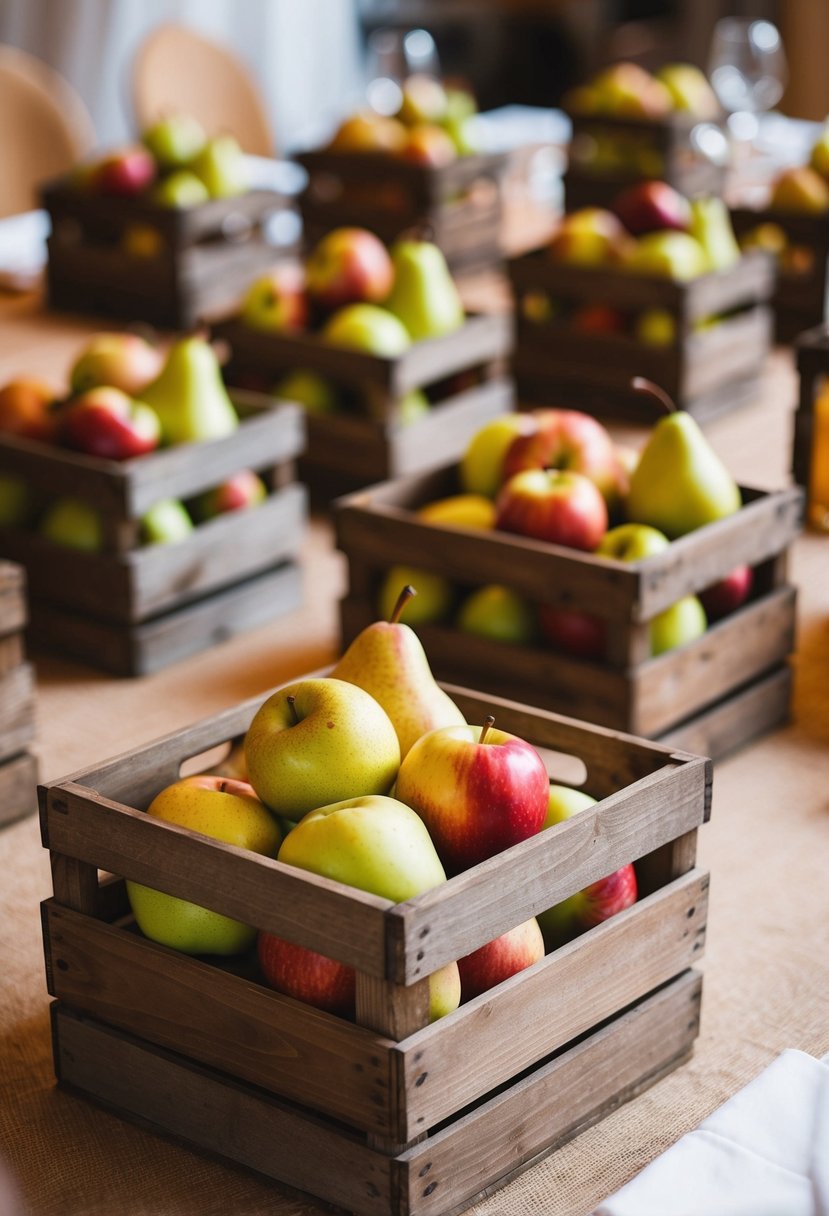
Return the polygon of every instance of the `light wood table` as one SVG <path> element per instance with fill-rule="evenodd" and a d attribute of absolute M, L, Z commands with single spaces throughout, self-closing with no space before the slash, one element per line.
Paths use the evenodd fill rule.
<path fill-rule="evenodd" d="M 691 1062 L 472 1210 L 480 1216 L 586 1216 L 593 1206 L 744 1084 L 788 1046 L 819 1055 L 829 1052 L 829 882 L 829 538 L 806 534 L 795 546 L 792 575 L 801 592 L 793 722 L 716 766 L 712 822 L 701 831 L 701 863 L 713 872 L 701 1035 Z M 231 1166 L 201 1156 L 54 1088 L 38 906 L 51 892 L 48 861 L 34 815 L 0 832 L 0 1154 L 22 1187 L 31 1216 L 149 1216 L 269 1213 L 290 1216 L 320 1211 L 317 1205 Z M 119 681 L 53 658 L 36 658 L 39 699 L 39 750 L 43 778 L 55 778 L 196 720 L 331 659 L 337 643 L 337 600 L 344 588 L 344 567 L 325 521 L 313 523 L 304 557 L 305 608 L 149 678 Z M 760 401 L 708 427 L 709 436 L 740 482 L 771 488 L 787 484 L 795 384 L 789 355 L 778 351 L 770 362 Z M 39 373 L 62 384 L 73 354 L 94 325 L 42 314 L 31 297 L 0 303 L 0 383 L 20 372 Z"/>

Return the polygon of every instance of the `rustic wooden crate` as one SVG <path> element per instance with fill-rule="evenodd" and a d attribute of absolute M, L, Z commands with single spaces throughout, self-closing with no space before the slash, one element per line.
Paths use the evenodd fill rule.
<path fill-rule="evenodd" d="M 263 334 L 233 317 L 213 327 L 216 337 L 227 342 L 231 353 L 225 375 L 232 384 L 254 377 L 270 387 L 292 369 L 301 368 L 316 372 L 355 398 L 352 413 L 307 416 L 307 445 L 299 468 L 302 476 L 327 499 L 366 485 L 433 467 L 437 461 L 459 457 L 476 431 L 490 419 L 513 408 L 513 389 L 503 369 L 512 347 L 512 324 L 505 315 L 470 315 L 461 329 L 439 338 L 418 342 L 398 358 L 385 358 L 332 345 L 315 333 Z M 398 402 L 410 389 L 432 388 L 433 406 L 426 416 L 404 425 L 398 418 Z"/>
<path fill-rule="evenodd" d="M 727 168 L 714 163 L 697 149 L 693 134 L 700 120 L 679 111 L 661 119 L 631 118 L 570 112 L 572 132 L 564 181 L 565 209 L 571 211 L 590 206 L 609 207 L 623 189 L 640 181 L 658 179 L 666 182 L 687 197 L 722 195 Z M 606 168 L 591 168 L 588 158 L 597 141 L 609 142 L 621 147 L 639 146 L 647 159 L 638 165 L 633 155 L 620 165 Z"/>
<path fill-rule="evenodd" d="M 0 528 L 0 554 L 25 566 L 30 590 L 33 639 L 119 675 L 143 674 L 298 606 L 299 588 L 297 565 L 307 511 L 305 487 L 290 481 L 294 461 L 304 443 L 304 418 L 298 406 L 276 403 L 254 393 L 232 393 L 241 421 L 237 432 L 218 441 L 178 445 L 123 462 L 113 462 L 6 435 L 0 437 L 0 468 L 22 474 L 36 492 L 51 496 L 65 495 L 85 500 L 100 512 L 105 534 L 103 551 L 88 553 L 56 544 L 33 532 Z M 248 466 L 263 474 L 272 489 L 267 499 L 253 510 L 223 514 L 199 525 L 186 540 L 173 545 L 139 545 L 139 519 L 161 497 L 188 498 L 214 486 Z"/>
<path fill-rule="evenodd" d="M 815 407 L 818 396 L 825 391 L 829 372 L 829 326 L 822 325 L 802 333 L 795 343 L 796 364 L 799 376 L 799 389 L 798 404 L 793 419 L 792 472 L 795 481 L 807 490 L 807 520 L 825 532 L 829 523 L 825 516 L 826 503 L 814 501 L 811 472 L 812 462 L 819 444 L 822 450 L 821 457 L 825 461 L 827 457 L 825 435 L 820 437 Z"/>
<path fill-rule="evenodd" d="M 55 895 L 43 905 L 44 944 L 53 1015 L 56 1072 L 60 1081 L 127 1115 L 357 1213 L 420 1216 L 454 1213 L 534 1162 L 684 1061 L 698 1032 L 700 980 L 692 965 L 701 957 L 706 923 L 708 875 L 695 866 L 696 833 L 710 810 L 710 761 L 479 693 L 446 686 L 470 722 L 493 712 L 499 725 L 545 749 L 553 776 L 575 756 L 598 805 L 400 905 L 215 841 L 142 814 L 154 794 L 179 775 L 182 762 L 243 735 L 263 696 L 118 759 L 40 789 L 43 844 L 50 849 Z M 128 915 L 123 878 L 149 884 L 340 959 L 358 970 L 356 1023 L 321 1012 L 262 987 L 247 961 L 221 964 L 179 954 L 142 938 Z M 641 882 L 639 903 L 432 1025 L 428 1025 L 428 974 L 631 860 Z"/>
<path fill-rule="evenodd" d="M 344 225 L 368 228 L 389 244 L 411 229 L 419 230 L 442 249 L 454 273 L 493 268 L 501 262 L 502 182 L 508 159 L 505 153 L 486 153 L 464 156 L 441 168 L 413 164 L 383 153 L 356 153 L 313 151 L 296 157 L 308 174 L 308 183 L 299 200 L 306 247 L 311 249 L 327 232 Z"/>
<path fill-rule="evenodd" d="M 132 320 L 141 320 L 163 328 L 190 328 L 199 321 L 233 308 L 251 279 L 284 252 L 267 243 L 265 227 L 273 214 L 291 205 L 288 199 L 271 190 L 255 189 L 231 198 L 211 200 L 190 208 L 167 208 L 144 198 L 120 198 L 88 194 L 61 180 L 43 189 L 42 201 L 51 219 L 51 233 L 48 239 L 47 294 L 50 307 L 63 311 L 100 314 Z M 135 227 L 151 229 L 156 235 L 158 251 L 145 257 L 130 253 L 121 243 L 126 232 Z"/>
<path fill-rule="evenodd" d="M 415 516 L 416 507 L 459 491 L 457 466 L 447 466 L 431 475 L 382 484 L 338 502 L 335 517 L 338 545 L 349 561 L 348 593 L 341 603 L 341 631 L 344 645 L 377 616 L 377 594 L 384 572 L 397 562 L 433 571 L 470 590 L 488 583 L 505 584 L 532 603 L 552 603 L 598 615 L 607 623 L 607 660 L 590 661 L 565 655 L 549 645 L 521 646 L 484 639 L 438 623 L 416 627 L 438 676 L 461 683 L 473 678 L 493 692 L 610 727 L 686 746 L 685 738 L 717 758 L 787 717 L 791 682 L 786 659 L 793 650 L 796 591 L 786 580 L 786 552 L 800 529 L 804 494 L 798 489 L 767 493 L 743 487 L 743 508 L 735 515 L 675 540 L 667 551 L 630 564 L 505 533 L 443 528 Z M 648 622 L 683 596 L 701 591 L 744 562 L 755 568 L 755 593 L 745 606 L 709 628 L 701 639 L 651 659 Z"/>
<path fill-rule="evenodd" d="M 27 614 L 24 570 L 10 562 L 0 562 L 0 827 L 35 809 L 36 804 L 37 762 L 29 750 L 35 735 L 35 683 L 32 669 L 25 660 L 23 644 L 23 630 L 26 624 Z"/>
<path fill-rule="evenodd" d="M 508 267 L 518 317 L 514 367 L 519 398 L 524 404 L 568 404 L 602 416 L 642 422 L 654 422 L 654 403 L 629 388 L 632 376 L 643 376 L 654 381 L 700 422 L 743 404 L 754 396 L 771 340 L 771 312 L 766 305 L 774 285 L 773 260 L 763 251 L 750 251 L 730 270 L 703 275 L 686 282 L 628 272 L 610 267 L 588 267 L 556 262 L 542 249 L 509 260 Z M 678 338 L 672 345 L 651 345 L 627 334 L 583 332 L 561 321 L 533 322 L 522 313 L 524 295 L 545 291 L 555 300 L 571 300 L 581 305 L 608 305 L 628 313 L 663 308 L 675 318 Z M 695 329 L 695 324 L 713 314 L 733 313 L 712 327 Z"/>
<path fill-rule="evenodd" d="M 811 266 L 800 273 L 779 269 L 772 299 L 776 341 L 781 344 L 791 344 L 806 330 L 829 321 L 829 304 L 826 297 L 829 292 L 829 215 L 811 215 L 780 211 L 770 208 L 758 209 L 739 207 L 731 209 L 732 223 L 738 238 L 743 238 L 763 223 L 773 224 L 782 229 L 790 244 L 808 251 L 811 256 Z"/>

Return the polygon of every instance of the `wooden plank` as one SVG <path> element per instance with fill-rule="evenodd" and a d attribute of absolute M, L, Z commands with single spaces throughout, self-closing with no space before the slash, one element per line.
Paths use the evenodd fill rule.
<path fill-rule="evenodd" d="M 31 743 L 35 734 L 35 688 L 34 673 L 30 664 L 22 663 L 0 676 L 0 762 L 21 752 Z"/>
<path fill-rule="evenodd" d="M 703 952 L 707 914 L 709 874 L 695 870 L 549 955 L 529 969 L 462 1006 L 455 1014 L 415 1034 L 401 1044 L 409 1123 L 404 1130 L 406 1139 L 433 1126 L 520 1073 L 697 963 Z"/>
<path fill-rule="evenodd" d="M 38 766 L 36 758 L 26 752 L 8 760 L 0 766 L 0 828 L 20 818 L 37 810 L 37 792 Z"/>
<path fill-rule="evenodd" d="M 27 609 L 25 575 L 23 568 L 13 563 L 0 563 L 0 644 L 8 644 L 7 649 L 14 645 L 15 638 L 25 626 L 27 621 Z M 0 661 L 7 666 L 14 665 L 6 661 L 5 657 Z"/>
<path fill-rule="evenodd" d="M 293 1109 L 253 1087 L 245 1085 L 95 1022 L 53 1003 L 52 1011 L 56 1074 L 60 1083 L 93 1098 L 112 1110 L 285 1183 L 316 1194 L 324 1200 L 368 1216 L 390 1216 L 390 1160 L 363 1145 L 357 1137 Z"/>
<path fill-rule="evenodd" d="M 704 710 L 692 718 L 672 727 L 661 735 L 661 742 L 705 754 L 718 761 L 772 729 L 785 725 L 790 720 L 792 697 L 792 671 L 787 663 Z"/>
<path fill-rule="evenodd" d="M 69 910 L 50 900 L 43 905 L 49 992 L 70 1007 L 145 1040 L 341 1120 L 357 1128 L 378 1133 L 396 1132 L 391 1085 L 391 1043 L 373 1032 L 289 998 L 202 959 L 191 958 L 148 941 L 136 931 L 116 927 Z"/>
<path fill-rule="evenodd" d="M 698 1032 L 701 977 L 690 971 L 473 1112 L 457 1120 L 400 1158 L 408 1216 L 445 1216 L 465 1210 L 474 1200 L 481 1199 L 648 1087 L 686 1059 Z"/>

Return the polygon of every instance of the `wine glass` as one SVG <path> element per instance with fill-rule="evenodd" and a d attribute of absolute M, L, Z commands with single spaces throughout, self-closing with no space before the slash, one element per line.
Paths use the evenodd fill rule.
<path fill-rule="evenodd" d="M 439 77 L 440 67 L 437 49 L 432 35 L 425 29 L 402 30 L 383 28 L 375 31 L 370 35 L 367 45 L 367 85 L 366 94 L 369 104 L 376 112 L 387 115 L 396 113 L 401 101 L 401 86 L 408 76 L 415 74 Z"/>
<path fill-rule="evenodd" d="M 709 58 L 709 79 L 720 102 L 729 115 L 729 129 L 736 140 L 750 141 L 756 138 L 759 128 L 757 114 L 771 109 L 781 98 L 788 76 L 786 58 L 780 34 L 776 26 L 769 21 L 728 17 L 718 21 L 713 32 Z"/>

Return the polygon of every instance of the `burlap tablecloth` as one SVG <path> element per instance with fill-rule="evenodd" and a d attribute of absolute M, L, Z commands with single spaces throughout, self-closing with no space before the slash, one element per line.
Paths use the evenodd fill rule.
<path fill-rule="evenodd" d="M 801 593 L 793 723 L 716 766 L 712 821 L 700 833 L 701 863 L 713 872 L 700 1037 L 692 1061 L 470 1211 L 479 1216 L 586 1216 L 593 1206 L 709 1113 L 789 1046 L 822 1056 L 829 1048 L 829 540 L 808 534 L 795 547 L 792 576 Z M 50 892 L 49 868 L 34 816 L 0 831 L 0 1153 L 18 1182 L 30 1216 L 228 1216 L 309 1214 L 321 1210 L 314 1202 L 136 1127 L 54 1086 L 38 905 Z M 38 660 L 39 750 L 43 777 L 54 778 L 195 720 L 328 660 L 334 654 L 337 598 L 343 587 L 343 567 L 324 524 L 315 525 L 305 558 L 306 607 L 290 617 L 143 680 L 118 681 L 54 660 Z M 795 384 L 789 357 L 778 353 L 770 364 L 759 402 L 708 428 L 713 442 L 742 482 L 767 487 L 787 484 Z M 38 370 L 60 381 L 85 325 L 36 315 L 31 301 L 4 304 L 0 317 L 0 382 L 15 372 Z"/>

